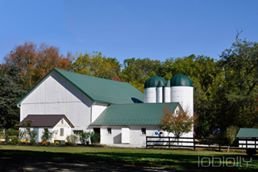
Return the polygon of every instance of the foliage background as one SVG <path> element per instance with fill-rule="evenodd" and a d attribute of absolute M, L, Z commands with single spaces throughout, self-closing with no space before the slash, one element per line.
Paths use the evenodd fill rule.
<path fill-rule="evenodd" d="M 14 48 L 5 58 L 5 62 L 0 65 L 0 128 L 10 128 L 15 127 L 19 120 L 19 110 L 16 104 L 23 95 L 35 85 L 38 81 L 55 67 L 93 76 L 128 82 L 143 92 L 144 81 L 153 75 L 159 75 L 168 80 L 177 73 L 182 73 L 187 75 L 193 80 L 194 90 L 194 105 L 195 117 L 198 121 L 194 124 L 196 137 L 207 137 L 219 135 L 224 135 L 228 127 L 233 125 L 237 127 L 258 127 L 258 121 L 258 43 L 244 40 L 237 38 L 232 44 L 232 46 L 222 52 L 220 58 L 216 59 L 202 55 L 196 55 L 192 54 L 185 57 L 174 57 L 168 58 L 164 61 L 133 57 L 128 58 L 121 64 L 116 58 L 105 56 L 99 52 L 88 54 L 71 55 L 71 54 L 64 55 L 60 54 L 58 48 L 43 44 L 38 46 L 31 42 L 27 42 Z"/>

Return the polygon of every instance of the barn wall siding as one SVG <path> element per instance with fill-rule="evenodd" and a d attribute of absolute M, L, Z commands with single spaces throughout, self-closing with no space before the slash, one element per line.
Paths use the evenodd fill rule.
<path fill-rule="evenodd" d="M 92 110 L 91 114 L 92 114 L 91 118 L 91 122 L 94 122 L 99 116 L 108 106 L 107 104 L 93 104 L 92 106 Z"/>
<path fill-rule="evenodd" d="M 102 126 L 101 129 L 101 134 L 100 132 L 101 138 L 100 143 L 106 145 L 112 146 L 131 147 L 144 147 L 146 146 L 146 135 L 148 135 L 147 136 L 155 136 L 155 132 L 160 129 L 159 128 L 158 126 Z M 129 143 L 126 143 L 122 144 L 122 128 L 129 128 Z M 146 134 L 144 134 L 143 135 L 141 130 L 142 128 L 146 128 Z M 108 132 L 107 128 L 111 128 L 112 132 L 110 135 Z"/>
<path fill-rule="evenodd" d="M 20 113 L 20 120 L 22 120 L 29 114 L 64 114 L 72 123 L 76 127 L 73 129 L 80 130 L 86 130 L 90 124 L 92 100 L 83 94 L 70 83 L 55 73 L 54 73 L 49 76 L 35 89 L 21 102 Z"/>

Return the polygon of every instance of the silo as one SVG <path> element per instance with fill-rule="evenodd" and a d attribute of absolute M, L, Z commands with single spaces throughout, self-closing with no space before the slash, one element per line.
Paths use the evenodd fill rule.
<path fill-rule="evenodd" d="M 167 82 L 163 90 L 164 90 L 164 102 L 167 103 L 171 102 L 171 92 L 170 81 L 167 81 Z"/>
<path fill-rule="evenodd" d="M 171 102 L 179 102 L 184 111 L 190 116 L 193 117 L 194 109 L 193 94 L 194 88 L 193 90 L 192 82 L 186 75 L 180 74 L 176 74 L 171 80 Z M 186 133 L 183 134 L 183 137 L 193 137 L 193 125 L 192 128 L 190 132 Z M 188 145 L 190 144 L 185 143 Z"/>
<path fill-rule="evenodd" d="M 194 105 L 193 98 L 193 94 L 194 88 L 193 90 L 192 82 L 189 78 L 188 76 L 181 74 L 176 74 L 171 80 L 170 85 L 171 83 L 171 102 L 179 102 L 185 112 L 186 111 L 191 116 L 193 116 L 194 110 L 193 103 Z"/>
<path fill-rule="evenodd" d="M 166 81 L 161 77 L 159 76 L 155 76 L 153 77 L 152 77 L 147 80 L 146 81 L 144 85 L 144 102 L 147 103 L 153 103 L 162 102 L 163 100 L 163 86 L 164 86 Z"/>
<path fill-rule="evenodd" d="M 163 101 L 163 87 L 162 87 L 158 86 L 160 87 L 156 87 L 156 91 L 157 95 L 156 100 L 157 103 L 162 103 Z"/>
<path fill-rule="evenodd" d="M 144 91 L 144 102 L 147 103 L 156 103 L 156 88 L 154 87 L 147 87 L 149 88 L 145 88 Z"/>

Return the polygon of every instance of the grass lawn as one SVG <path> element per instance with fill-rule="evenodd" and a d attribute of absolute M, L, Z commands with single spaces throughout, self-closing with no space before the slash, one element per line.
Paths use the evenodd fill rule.
<path fill-rule="evenodd" d="M 0 145 L 0 171 L 82 171 L 204 171 L 218 171 L 222 172 L 235 171 L 258 171 L 258 157 L 256 156 L 251 159 L 246 156 L 244 152 L 226 152 L 204 151 L 180 150 L 169 150 L 147 149 L 96 147 L 70 147 L 66 146 L 62 147 L 46 146 L 20 146 Z"/>

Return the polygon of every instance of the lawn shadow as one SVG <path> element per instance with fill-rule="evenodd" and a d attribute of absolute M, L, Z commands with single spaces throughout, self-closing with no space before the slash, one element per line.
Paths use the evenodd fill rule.
<path fill-rule="evenodd" d="M 145 153 L 111 152 L 104 152 L 60 153 L 33 151 L 2 150 L 0 152 L 0 171 L 35 171 L 39 172 L 44 171 L 151 171 L 196 171 L 211 171 L 209 172 L 218 171 L 222 172 L 235 171 L 257 171 L 257 166 L 256 169 L 252 168 L 248 168 L 240 167 L 242 168 L 232 167 L 221 167 L 213 168 L 209 167 L 201 168 L 198 163 L 198 153 L 195 155 L 161 154 L 153 153 Z M 239 155 L 225 155 L 224 157 L 233 157 L 235 158 Z M 257 156 L 252 159 L 257 163 Z M 218 157 L 223 157 L 221 156 L 215 156 Z"/>
<path fill-rule="evenodd" d="M 128 164 L 136 166 L 144 166 L 163 167 L 164 170 L 169 170 L 178 169 L 175 171 L 212 171 L 210 172 L 217 171 L 223 172 L 238 171 L 254 172 L 257 171 L 257 167 L 258 157 L 256 156 L 251 159 L 253 161 L 250 161 L 250 157 L 243 155 L 232 154 L 220 155 L 212 155 L 214 156 L 208 155 L 206 156 L 202 155 L 198 155 L 198 151 L 196 151 L 196 154 L 186 155 L 179 154 L 175 154 L 171 153 L 172 154 L 142 153 L 134 153 L 112 152 L 97 152 L 96 156 L 104 157 L 108 157 L 114 160 L 122 160 Z M 209 159 L 208 161 L 202 162 L 200 161 Z"/>
<path fill-rule="evenodd" d="M 103 172 L 105 171 L 109 172 L 114 171 L 153 171 L 155 170 L 151 169 L 147 166 L 137 166 L 129 164 L 124 161 L 116 159 L 109 157 L 99 156 L 95 153 L 91 154 L 66 153 L 40 152 L 36 151 L 2 150 L 0 152 L 0 171 L 34 171 L 40 172 L 43 171 L 77 171 L 99 171 Z M 155 171 L 160 171 L 156 167 Z M 175 171 L 174 169 L 169 171 Z"/>

